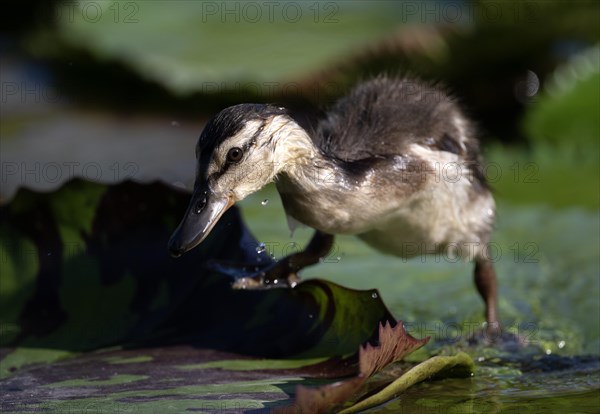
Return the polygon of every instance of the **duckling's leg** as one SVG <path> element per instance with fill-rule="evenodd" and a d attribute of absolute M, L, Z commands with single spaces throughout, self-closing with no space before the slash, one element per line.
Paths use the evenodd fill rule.
<path fill-rule="evenodd" d="M 496 274 L 492 262 L 486 258 L 477 258 L 475 264 L 474 275 L 474 279 L 477 289 L 485 304 L 485 313 L 487 324 L 486 332 L 488 340 L 493 343 L 501 333 L 501 329 L 497 315 L 497 287 Z"/>
<path fill-rule="evenodd" d="M 294 286 L 299 280 L 297 274 L 301 269 L 315 264 L 329 253 L 333 245 L 334 236 L 316 230 L 307 247 L 303 251 L 291 254 L 271 265 L 254 274 L 236 279 L 233 285 L 234 288 L 241 289 Z"/>

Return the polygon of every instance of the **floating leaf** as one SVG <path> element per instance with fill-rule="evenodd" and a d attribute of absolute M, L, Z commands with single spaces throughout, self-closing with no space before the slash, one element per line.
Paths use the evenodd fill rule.
<path fill-rule="evenodd" d="M 231 289 L 231 279 L 205 269 L 204 264 L 210 259 L 251 262 L 257 258 L 255 248 L 258 243 L 243 224 L 236 208 L 231 208 L 205 243 L 176 261 L 168 256 L 166 244 L 188 202 L 189 195 L 158 183 L 144 184 L 129 182 L 108 186 L 75 179 L 50 194 L 21 189 L 12 202 L 2 207 L 0 241 L 3 257 L 0 263 L 0 317 L 3 345 L 30 349 L 49 348 L 80 352 L 125 343 L 143 346 L 170 343 L 192 343 L 200 347 L 213 348 L 266 357 L 288 357 L 293 355 L 305 358 L 339 356 L 353 353 L 360 344 L 375 334 L 378 322 L 393 319 L 373 290 L 363 291 L 348 289 L 331 282 L 314 279 L 303 282 L 293 289 L 275 289 L 259 291 L 237 291 Z"/>
<path fill-rule="evenodd" d="M 166 412 L 161 407 L 177 407 L 178 412 L 190 409 L 212 410 L 226 407 L 249 408 L 261 408 L 265 399 L 275 401 L 288 398 L 285 389 L 300 381 L 300 374 L 304 375 L 301 364 L 293 368 L 281 369 L 277 371 L 260 369 L 266 365 L 266 361 L 239 355 L 185 346 L 164 346 L 157 348 L 106 351 L 84 354 L 68 360 L 30 368 L 0 382 L 3 391 L 2 402 L 2 412 L 35 412 L 43 409 L 53 412 L 81 412 L 95 407 L 100 411 L 109 409 L 124 413 L 132 412 Z M 208 365 L 223 360 L 236 361 L 247 364 L 255 363 L 257 369 L 249 371 L 226 370 Z M 200 362 L 207 364 L 205 368 L 180 369 Z"/>
<path fill-rule="evenodd" d="M 600 93 L 600 45 L 596 45 L 570 58 L 568 62 L 558 67 L 549 77 L 543 91 L 529 109 L 523 123 L 529 139 L 535 143 L 549 143 L 561 147 L 572 147 L 597 148 L 600 138 Z"/>
<path fill-rule="evenodd" d="M 367 344 L 359 349 L 359 372 L 355 377 L 316 388 L 310 388 L 300 385 L 296 391 L 296 399 L 293 406 L 284 408 L 279 411 L 283 413 L 298 410 L 302 413 L 322 413 L 329 412 L 337 406 L 349 400 L 357 394 L 369 378 L 390 364 L 401 359 L 408 354 L 419 348 L 428 342 L 429 338 L 418 340 L 414 338 L 405 331 L 403 324 L 400 320 L 395 327 L 382 323 L 379 328 L 379 345 L 373 345 Z"/>
<path fill-rule="evenodd" d="M 469 376 L 474 372 L 475 368 L 474 362 L 470 356 L 464 352 L 460 352 L 454 356 L 436 356 L 429 359 L 414 367 L 380 391 L 364 399 L 352 406 L 339 412 L 339 414 L 348 414 L 358 412 L 389 401 L 395 398 L 401 393 L 411 386 L 426 379 L 438 376 L 447 375 L 453 370 L 452 375 L 460 375 Z"/>
<path fill-rule="evenodd" d="M 284 83 L 320 69 L 334 59 L 346 56 L 356 47 L 363 46 L 388 34 L 394 29 L 401 14 L 399 8 L 387 2 L 378 2 L 378 7 L 359 2 L 304 3 L 287 1 L 280 3 L 227 3 L 220 2 L 155 1 L 123 3 L 97 2 L 91 7 L 88 2 L 57 6 L 59 38 L 68 44 L 84 48 L 101 59 L 114 59 L 125 63 L 149 79 L 162 84 L 178 94 L 187 94 L 194 91 L 205 93 L 218 92 L 231 94 L 242 89 L 258 89 L 262 92 L 299 88 L 297 83 Z M 35 50 L 41 49 L 54 50 L 58 46 L 39 39 Z M 90 8 L 99 13 L 91 23 L 87 14 Z M 153 46 L 139 47 L 144 44 Z"/>

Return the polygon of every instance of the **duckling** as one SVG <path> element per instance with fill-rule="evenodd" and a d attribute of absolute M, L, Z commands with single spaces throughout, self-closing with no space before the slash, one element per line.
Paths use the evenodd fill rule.
<path fill-rule="evenodd" d="M 484 176 L 477 135 L 473 124 L 465 115 L 453 98 L 435 86 L 409 78 L 379 76 L 359 85 L 337 102 L 318 124 L 314 133 L 310 134 L 293 119 L 285 108 L 263 104 L 241 104 L 225 108 L 207 123 L 196 145 L 197 170 L 194 191 L 187 212 L 169 242 L 169 249 L 174 258 L 193 248 L 205 239 L 224 212 L 233 205 L 274 180 L 290 223 L 300 222 L 317 230 L 306 249 L 282 259 L 256 275 L 238 280 L 237 287 L 251 287 L 286 283 L 293 286 L 297 281 L 297 272 L 304 267 L 317 263 L 332 247 L 335 233 L 355 235 L 380 252 L 405 258 L 435 254 L 446 254 L 474 262 L 474 281 L 484 303 L 488 331 L 498 332 L 496 273 L 486 252 L 495 217 L 495 202 Z"/>

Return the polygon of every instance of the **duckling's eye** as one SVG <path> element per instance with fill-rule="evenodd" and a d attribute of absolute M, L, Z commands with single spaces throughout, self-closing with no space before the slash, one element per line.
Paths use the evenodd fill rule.
<path fill-rule="evenodd" d="M 230 162 L 239 162 L 242 158 L 243 154 L 243 150 L 241 148 L 237 147 L 233 147 L 228 151 L 227 156 L 227 161 Z"/>

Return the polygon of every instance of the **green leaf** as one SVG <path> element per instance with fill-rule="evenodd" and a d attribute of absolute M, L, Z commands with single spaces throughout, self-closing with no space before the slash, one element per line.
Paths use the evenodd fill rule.
<path fill-rule="evenodd" d="M 462 351 L 453 356 L 439 356 L 433 357 L 412 368 L 404 374 L 380 391 L 375 394 L 370 396 L 348 408 L 341 410 L 338 414 L 346 414 L 355 413 L 387 402 L 395 398 L 411 386 L 429 378 L 445 376 L 471 376 L 475 370 L 475 366 L 471 357 Z"/>
<path fill-rule="evenodd" d="M 316 279 L 311 279 L 298 285 L 295 289 L 297 293 L 310 295 L 319 307 L 319 314 L 309 314 L 310 318 L 316 320 L 311 331 L 319 330 L 324 331 L 320 321 L 330 321 L 319 341 L 313 348 L 297 356 L 304 357 L 325 353 L 335 347 L 337 356 L 355 353 L 358 346 L 373 335 L 373 327 L 378 325 L 380 320 L 391 320 L 391 316 L 386 309 L 381 308 L 382 303 L 378 290 L 356 290 L 347 288 L 332 282 Z"/>
<path fill-rule="evenodd" d="M 77 412 L 95 407 L 100 410 L 112 409 L 121 412 L 168 412 L 172 410 L 179 412 L 189 409 L 209 410 L 213 408 L 260 408 L 266 399 L 273 401 L 288 398 L 284 390 L 301 380 L 302 368 L 270 371 L 230 371 L 212 367 L 199 368 L 190 372 L 183 371 L 179 367 L 196 363 L 223 360 L 253 361 L 250 357 L 184 346 L 164 347 L 129 350 L 113 350 L 85 354 L 47 366 L 32 367 L 3 380 L 1 388 L 14 390 L 27 389 L 27 393 L 14 391 L 3 395 L 2 407 L 3 411 L 33 412 L 42 408 L 52 412 Z M 114 361 L 129 361 L 115 365 Z M 20 350 L 21 355 L 28 351 Z"/>
<path fill-rule="evenodd" d="M 307 3 L 286 1 L 274 3 L 245 3 L 170 1 L 104 2 L 84 2 L 60 5 L 57 10 L 60 38 L 68 44 L 85 48 L 101 59 L 112 59 L 122 61 L 147 78 L 160 83 L 177 94 L 222 92 L 259 89 L 266 93 L 271 88 L 283 89 L 283 83 L 317 71 L 333 60 L 347 55 L 357 46 L 366 45 L 392 31 L 396 25 L 401 10 L 391 2 L 378 2 L 378 7 L 362 2 Z M 39 50 L 44 43 L 40 38 L 35 49 Z M 57 44 L 46 44 L 47 49 L 55 48 Z M 299 84 L 291 83 L 288 88 L 297 88 Z"/>
<path fill-rule="evenodd" d="M 597 45 L 573 57 L 565 64 L 557 68 L 550 76 L 543 91 L 528 111 L 523 124 L 528 137 L 534 142 L 541 143 L 550 143 L 556 146 L 571 148 L 575 147 L 598 148 L 600 141 L 600 75 L 600 46 Z"/>
<path fill-rule="evenodd" d="M 497 146 L 490 148 L 488 156 L 487 176 L 499 199 L 504 199 L 521 204 L 541 203 L 559 207 L 582 206 L 596 211 L 600 206 L 598 191 L 600 184 L 600 165 L 597 158 L 600 148 L 600 56 L 600 46 L 595 46 L 573 57 L 547 77 L 544 88 L 528 108 L 523 123 L 523 127 L 531 144 L 529 148 L 504 148 Z"/>
<path fill-rule="evenodd" d="M 166 245 L 170 234 L 188 203 L 188 195 L 159 184 L 143 184 L 128 182 L 109 186 L 74 179 L 50 194 L 21 189 L 10 204 L 2 206 L 0 244 L 4 258 L 1 263 L 0 294 L 3 300 L 0 312 L 3 346 L 51 348 L 79 352 L 127 343 L 139 346 L 176 341 L 273 358 L 289 357 L 304 358 L 339 356 L 354 353 L 360 344 L 375 334 L 377 323 L 393 319 L 376 292 L 347 289 L 332 282 L 314 279 L 303 282 L 293 289 L 275 289 L 260 291 L 238 291 L 231 289 L 231 279 L 205 270 L 204 265 L 208 259 L 256 260 L 255 240 L 245 227 L 235 207 L 226 215 L 206 242 L 179 260 L 169 258 Z"/>
<path fill-rule="evenodd" d="M 183 366 L 179 367 L 184 370 L 193 370 L 213 368 L 217 368 L 236 371 L 262 370 L 260 369 L 271 370 L 297 368 L 315 364 L 329 359 L 325 357 L 320 358 L 304 359 L 285 359 L 279 360 L 275 359 L 243 360 L 221 360 Z"/>
<path fill-rule="evenodd" d="M 68 351 L 39 348 L 17 348 L 17 349 L 10 351 L 2 358 L 0 366 L 0 378 L 6 377 L 12 375 L 12 373 L 25 366 L 37 364 L 48 364 L 76 355 L 76 354 Z"/>
<path fill-rule="evenodd" d="M 375 374 L 390 364 L 403 358 L 428 342 L 429 338 L 418 340 L 407 334 L 400 320 L 395 327 L 388 325 L 379 325 L 378 345 L 374 346 L 368 343 L 359 349 L 359 365 L 357 375 L 351 378 L 322 386 L 317 388 L 308 388 L 301 385 L 297 387 L 295 401 L 293 405 L 276 410 L 283 413 L 295 410 L 302 412 L 321 413 L 329 412 L 337 406 L 355 397 L 363 387 L 366 381 Z"/>

